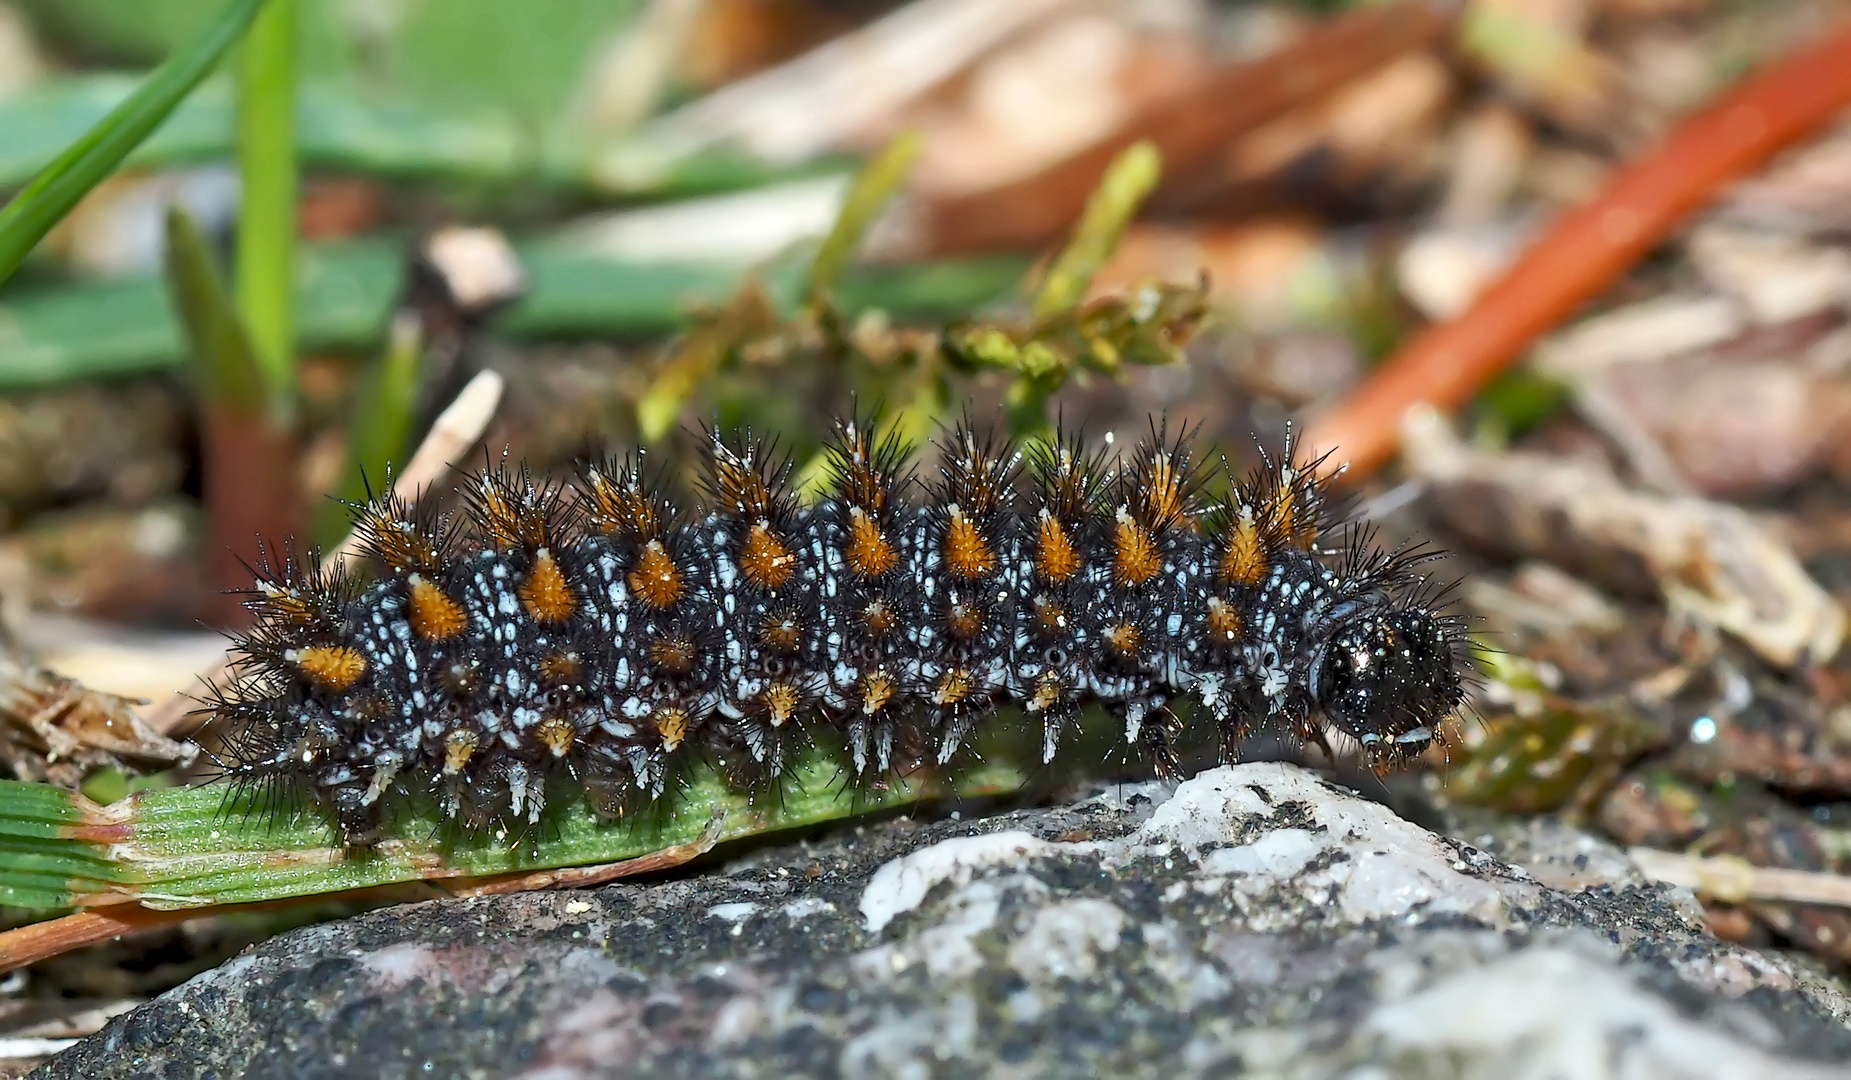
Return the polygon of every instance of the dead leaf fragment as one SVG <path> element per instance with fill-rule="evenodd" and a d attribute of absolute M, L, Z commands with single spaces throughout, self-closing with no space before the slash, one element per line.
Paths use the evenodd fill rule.
<path fill-rule="evenodd" d="M 1642 582 L 1654 583 L 1674 613 L 1734 634 L 1768 661 L 1784 668 L 1821 662 L 1835 655 L 1845 639 L 1846 613 L 1841 605 L 1809 576 L 1788 546 L 1739 508 L 1699 498 L 1652 495 L 1624 488 L 1611 473 L 1596 465 L 1518 453 L 1494 454 L 1468 448 L 1432 410 L 1415 410 L 1404 429 L 1404 447 L 1410 472 L 1429 484 L 1433 504 L 1449 525 L 1487 546 L 1523 556 L 1545 558 L 1616 588 L 1636 591 Z"/>

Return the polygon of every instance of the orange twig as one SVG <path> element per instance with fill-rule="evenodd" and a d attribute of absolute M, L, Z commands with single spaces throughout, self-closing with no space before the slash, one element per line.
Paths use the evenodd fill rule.
<path fill-rule="evenodd" d="M 1332 463 L 1350 462 L 1350 480 L 1373 472 L 1397 451 L 1401 418 L 1411 406 L 1427 403 L 1448 411 L 1464 404 L 1531 343 L 1617 279 L 1727 183 L 1757 168 L 1780 150 L 1825 124 L 1851 103 L 1851 24 L 1786 57 L 1683 122 L 1661 145 L 1620 172 L 1594 200 L 1561 216 L 1459 319 L 1430 328 L 1402 347 L 1367 383 L 1309 425 L 1305 445 L 1315 453 L 1333 450 Z"/>
<path fill-rule="evenodd" d="M 214 905 L 162 910 L 146 908 L 135 902 L 114 903 L 0 932 L 0 974 L 113 938 L 160 929 L 191 920 L 238 912 L 271 910 L 308 902 L 376 900 L 385 901 L 412 901 L 445 894 L 458 897 L 511 894 L 515 892 L 583 888 L 627 877 L 677 868 L 712 850 L 719 842 L 726 814 L 717 812 L 701 835 L 689 843 L 674 845 L 641 857 L 613 863 L 483 877 L 450 877 L 455 871 L 437 870 L 421 881 L 247 903 Z"/>
<path fill-rule="evenodd" d="M 439 894 L 429 886 L 411 882 L 302 897 L 291 897 L 266 901 L 172 909 L 149 909 L 135 902 L 111 904 L 0 932 L 0 974 L 124 935 L 154 931 L 192 920 L 227 914 L 272 910 L 306 902 L 429 899 Z"/>
<path fill-rule="evenodd" d="M 162 928 L 201 915 L 199 910 L 154 911 L 133 903 L 125 903 L 76 913 L 0 933 L 0 972 L 6 972 L 86 946 L 127 934 Z"/>

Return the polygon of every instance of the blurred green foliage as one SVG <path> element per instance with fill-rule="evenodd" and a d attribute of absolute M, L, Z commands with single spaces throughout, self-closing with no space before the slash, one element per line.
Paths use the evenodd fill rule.
<path fill-rule="evenodd" d="M 1473 414 L 1475 439 L 1485 445 L 1501 445 L 1546 421 L 1567 406 L 1572 399 L 1572 390 L 1560 381 L 1538 373 L 1527 367 L 1515 367 L 1496 377 L 1480 392 Z"/>
<path fill-rule="evenodd" d="M 596 55 L 630 25 L 644 5 L 639 0 L 301 0 L 301 65 L 305 79 L 336 81 L 453 112 L 483 109 L 510 112 L 534 122 L 549 122 L 562 114 L 582 87 Z M 220 0 L 24 0 L 23 6 L 46 35 L 84 54 L 124 64 L 149 64 L 192 38 L 220 5 Z"/>
<path fill-rule="evenodd" d="M 422 324 L 414 312 L 405 309 L 395 317 L 386 349 L 368 370 L 353 403 L 347 434 L 347 453 L 336 498 L 322 501 L 312 531 L 324 550 L 331 550 L 352 527 L 350 505 L 368 501 L 375 491 L 389 485 L 391 465 L 407 461 L 423 357 L 424 339 Z"/>
<path fill-rule="evenodd" d="M 173 368 L 184 356 L 179 330 L 159 278 L 141 276 L 52 288 L 18 289 L 0 297 L 0 325 L 6 328 L 6 349 L 0 352 L 0 392 L 100 377 L 142 374 Z M 739 287 L 748 270 L 738 265 L 696 262 L 640 263 L 578 253 L 544 239 L 516 246 L 532 285 L 528 294 L 496 322 L 497 331 L 517 339 L 598 336 L 640 339 L 674 333 L 702 306 L 721 303 Z M 364 352 L 383 347 L 392 310 L 404 288 L 406 256 L 396 240 L 376 238 L 331 245 L 311 245 L 298 252 L 295 277 L 298 349 L 307 351 Z M 1005 295 L 1018 284 L 1027 265 L 1022 259 L 998 257 L 908 266 L 849 268 L 837 290 L 838 304 L 849 313 L 878 307 L 900 316 L 943 318 L 965 313 Z M 787 313 L 799 306 L 808 266 L 787 259 L 764 269 L 760 279 L 775 305 Z"/>
<path fill-rule="evenodd" d="M 207 242 L 196 224 L 180 208 L 170 208 L 167 217 L 167 281 L 189 341 L 196 390 L 203 402 L 225 412 L 267 418 L 278 415 L 292 388 L 279 381 L 285 373 L 262 362 L 254 349 L 244 322 L 240 319 Z"/>
<path fill-rule="evenodd" d="M 1448 773 L 1446 789 L 1449 797 L 1522 815 L 1564 810 L 1577 815 L 1588 814 L 1631 762 L 1664 744 L 1667 734 L 1623 695 L 1592 701 L 1575 700 L 1549 690 L 1532 660 L 1478 645 L 1476 657 L 1486 679 L 1501 691 L 1497 696 L 1511 703 L 1469 725 L 1458 757 Z"/>
<path fill-rule="evenodd" d="M 219 0 L 212 0 L 216 9 L 195 40 L 188 41 L 95 123 L 72 135 L 0 212 L 0 281 L 6 280 L 44 236 L 86 194 L 120 167 L 126 156 L 140 144 L 202 80 L 241 37 L 263 5 L 263 0 L 235 0 L 219 8 Z"/>
<path fill-rule="evenodd" d="M 1115 376 L 1124 364 L 1155 365 L 1181 361 L 1181 348 L 1206 314 L 1206 280 L 1195 286 L 1148 285 L 1127 296 L 1084 302 L 1095 275 L 1115 251 L 1128 224 L 1156 186 L 1161 173 L 1161 156 L 1152 144 L 1141 141 L 1118 154 L 1095 190 L 1067 243 L 1048 268 L 1033 300 L 1031 325 L 1010 327 L 972 322 L 956 324 L 946 331 L 944 346 L 954 361 L 971 368 L 997 367 L 1015 374 L 1006 398 L 1011 434 L 1016 437 L 1050 435 L 1049 400 L 1071 379 L 1086 369 Z"/>
<path fill-rule="evenodd" d="M 781 315 L 770 274 L 752 276 L 731 298 L 698 314 L 687 334 L 666 349 L 637 408 L 638 430 L 645 444 L 661 440 L 702 413 L 727 415 L 726 384 L 744 371 L 777 372 L 782 396 L 811 396 L 835 411 L 873 405 L 900 442 L 918 444 L 946 419 L 967 389 L 953 379 L 986 369 L 1008 372 L 1007 425 L 1011 438 L 1043 437 L 1052 427 L 1047 402 L 1069 381 L 1089 372 L 1116 377 L 1124 366 L 1175 363 L 1206 312 L 1206 282 L 1185 286 L 1150 284 L 1123 295 L 1086 300 L 1093 276 L 1117 246 L 1124 229 L 1155 185 L 1162 164 L 1154 147 L 1140 142 L 1119 154 L 1100 181 L 1063 249 L 1033 286 L 1032 315 L 966 316 L 940 329 L 896 327 L 879 310 L 852 317 L 848 288 L 835 285 L 877 207 L 898 187 L 914 149 L 910 136 L 900 136 L 863 169 L 833 229 L 811 262 L 804 302 L 794 318 Z M 823 459 L 814 447 L 792 447 L 810 455 L 797 474 L 797 489 L 810 492 L 823 475 Z"/>
<path fill-rule="evenodd" d="M 269 372 L 279 415 L 287 411 L 294 389 L 296 366 L 293 283 L 299 189 L 296 137 L 296 75 L 298 8 L 296 0 L 268 0 L 240 47 L 237 66 L 239 207 L 232 284 L 233 298 L 255 359 Z"/>

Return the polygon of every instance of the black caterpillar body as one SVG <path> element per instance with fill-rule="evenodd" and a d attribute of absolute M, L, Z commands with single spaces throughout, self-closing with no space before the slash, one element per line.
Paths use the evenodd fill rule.
<path fill-rule="evenodd" d="M 835 426 L 829 488 L 812 508 L 793 496 L 789 465 L 764 442 L 712 434 L 706 441 L 705 511 L 676 507 L 637 458 L 586 465 L 570 489 L 533 481 L 525 471 L 491 466 L 465 479 L 463 512 L 442 516 L 386 496 L 354 510 L 376 577 L 368 584 L 292 556 L 263 569 L 248 602 L 259 621 L 238 643 L 239 673 L 210 704 L 228 778 L 319 806 L 352 847 L 377 843 L 392 805 L 429 798 L 460 828 L 528 832 L 560 790 L 581 790 L 600 813 L 619 816 L 662 799 L 690 758 L 714 757 L 732 783 L 773 788 L 796 753 L 825 732 L 852 780 L 868 785 L 920 765 L 950 765 L 1005 705 L 1038 726 L 1043 760 L 1050 762 L 1080 709 L 1097 702 L 1121 719 L 1126 749 L 1175 774 L 1176 705 L 1192 702 L 1231 759 L 1257 721 L 1323 743 L 1325 724 L 1358 741 L 1369 764 L 1385 769 L 1425 751 L 1461 701 L 1466 642 L 1460 620 L 1436 609 L 1442 590 L 1417 569 L 1430 551 L 1376 549 L 1366 528 L 1338 521 L 1316 469 L 1284 454 L 1206 507 L 1189 440 L 1160 429 L 1117 462 L 1064 437 L 1020 453 L 960 426 L 942 439 L 936 478 L 919 482 L 908 469 L 906 449 L 865 420 Z"/>

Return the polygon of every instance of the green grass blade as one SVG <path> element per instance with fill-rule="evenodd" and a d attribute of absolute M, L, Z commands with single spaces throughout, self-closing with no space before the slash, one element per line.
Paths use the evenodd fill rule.
<path fill-rule="evenodd" d="M 153 373 L 172 369 L 187 355 L 183 335 L 159 278 L 148 276 L 13 292 L 0 299 L 0 323 L 8 328 L 7 348 L 0 351 L 0 393 L 83 379 Z M 720 302 L 736 291 L 746 271 L 736 266 L 711 263 L 645 264 L 561 251 L 547 242 L 516 245 L 533 285 L 527 296 L 495 322 L 495 331 L 520 340 L 597 337 L 649 338 L 676 332 L 694 306 Z M 405 279 L 403 250 L 389 241 L 363 240 L 331 245 L 306 245 L 297 252 L 296 295 L 298 349 L 364 354 L 381 348 Z M 839 305 L 849 313 L 876 307 L 902 317 L 955 318 L 1009 294 L 1020 282 L 1027 263 L 1012 256 L 908 266 L 855 266 L 844 274 L 837 293 Z M 791 266 L 794 288 L 774 287 L 776 297 L 798 292 L 803 269 Z"/>
<path fill-rule="evenodd" d="M 179 207 L 170 207 L 167 218 L 167 266 L 173 298 L 192 343 L 193 364 L 199 393 L 210 403 L 234 415 L 267 416 L 272 393 L 267 376 L 253 350 L 245 330 L 220 279 L 200 230 Z"/>
<path fill-rule="evenodd" d="M 535 840 L 491 835 L 451 836 L 430 808 L 401 812 L 388 829 L 393 838 L 370 852 L 341 850 L 326 817 L 303 810 L 279 814 L 227 785 L 148 789 L 102 809 L 75 793 L 41 784 L 0 781 L 0 902 L 43 909 L 137 901 L 151 908 L 176 908 L 290 898 L 423 880 L 482 877 L 624 861 L 699 840 L 710 832 L 722 842 L 807 827 L 930 800 L 980 798 L 1021 792 L 1035 782 L 1057 782 L 1039 763 L 1039 734 L 1000 724 L 979 733 L 980 763 L 947 774 L 927 770 L 872 792 L 846 784 L 840 747 L 818 746 L 789 764 L 779 796 L 753 799 L 728 784 L 712 764 L 694 764 L 676 794 L 658 806 L 617 822 L 601 821 L 580 797 L 559 789 Z M 1065 745 L 1077 762 L 1103 760 L 1118 737 L 1117 725 L 1102 713 L 1087 715 Z"/>
<path fill-rule="evenodd" d="M 80 796 L 68 789 L 48 784 L 0 780 L 0 842 L 8 842 L 12 837 L 33 838 L 48 838 L 66 835 L 70 829 L 88 823 L 94 808 Z"/>
<path fill-rule="evenodd" d="M 73 907 L 85 896 L 97 896 L 114 889 L 117 876 L 131 871 L 118 862 L 96 828 L 100 821 L 100 810 L 74 791 L 48 784 L 0 781 L 0 904 L 37 909 Z"/>
<path fill-rule="evenodd" d="M 293 280 L 298 192 L 296 132 L 296 63 L 298 18 L 296 0 L 272 0 L 253 23 L 244 43 L 238 66 L 237 154 L 240 180 L 240 207 L 233 289 L 238 311 L 255 356 L 265 373 L 272 399 L 283 402 L 294 387 L 295 347 Z"/>
<path fill-rule="evenodd" d="M 266 0 L 233 0 L 203 34 L 156 69 L 138 90 L 44 169 L 0 212 L 0 282 L 11 276 L 37 242 L 94 186 L 112 173 L 135 147 L 150 135 L 243 34 Z"/>
<path fill-rule="evenodd" d="M 807 302 L 814 311 L 826 301 L 861 242 L 868 227 L 905 179 L 922 146 L 922 140 L 917 132 L 907 131 L 893 138 L 860 172 L 851 186 L 837 217 L 813 261 L 808 281 Z"/>
<path fill-rule="evenodd" d="M 584 193 L 611 196 L 682 196 L 735 190 L 838 170 L 842 163 L 832 160 L 795 167 L 771 166 L 726 149 L 681 159 L 659 174 L 622 180 L 597 176 L 588 155 L 597 152 L 573 131 L 536 131 L 520 117 L 501 112 L 446 110 L 411 101 L 389 99 L 353 86 L 323 80 L 300 83 L 297 146 L 303 166 L 392 178 L 442 180 L 504 188 L 539 183 Z M 140 84 L 135 78 L 112 72 L 61 75 L 0 102 L 0 190 L 22 186 L 68 145 L 123 104 Z M 228 82 L 209 78 L 126 158 L 129 164 L 155 168 L 229 157 L 236 152 L 234 95 Z"/>
<path fill-rule="evenodd" d="M 13 813 L 34 813 L 30 783 L 0 782 L 0 902 L 42 908 L 138 900 L 148 907 L 165 908 L 270 900 L 421 880 L 483 876 L 616 862 L 695 842 L 723 815 L 716 833 L 720 842 L 797 828 L 952 795 L 979 796 L 1015 791 L 1027 783 L 1028 772 L 998 759 L 949 781 L 926 779 L 898 783 L 881 792 L 857 794 L 844 785 L 836 756 L 816 752 L 790 768 L 781 798 L 751 801 L 708 767 L 699 767 L 672 806 L 617 823 L 602 823 L 580 799 L 550 812 L 543 839 L 536 845 L 490 836 L 446 840 L 439 822 L 425 813 L 395 824 L 395 838 L 369 853 L 348 852 L 335 845 L 326 821 L 307 812 L 279 818 L 236 798 L 230 788 L 215 786 L 147 790 L 120 806 L 90 813 L 120 819 L 120 825 L 62 828 L 50 837 L 17 836 Z"/>
<path fill-rule="evenodd" d="M 1083 299 L 1094 275 L 1116 248 L 1124 230 L 1160 179 L 1161 157 L 1153 144 L 1140 141 L 1118 155 L 1091 196 L 1072 237 L 1048 271 L 1034 304 L 1033 315 L 1039 320 L 1074 309 Z"/>

